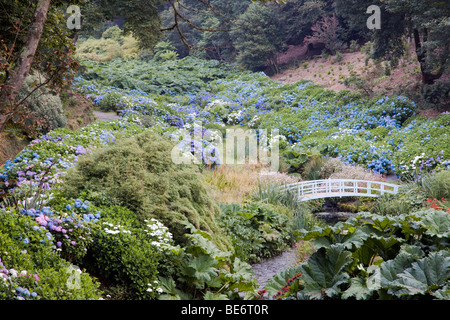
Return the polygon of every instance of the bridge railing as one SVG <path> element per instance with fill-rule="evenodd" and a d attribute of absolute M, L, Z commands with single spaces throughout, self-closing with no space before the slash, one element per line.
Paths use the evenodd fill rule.
<path fill-rule="evenodd" d="M 351 179 L 328 179 L 322 180 L 304 181 L 285 185 L 281 187 L 281 190 L 295 193 L 299 201 L 304 201 L 314 199 L 332 197 L 355 196 L 359 196 L 378 197 L 385 194 L 396 194 L 401 186 L 395 184 L 378 181 L 357 180 Z"/>

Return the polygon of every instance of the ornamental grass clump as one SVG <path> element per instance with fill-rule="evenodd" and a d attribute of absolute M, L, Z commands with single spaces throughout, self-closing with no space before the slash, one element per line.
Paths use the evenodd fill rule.
<path fill-rule="evenodd" d="M 215 220 L 220 214 L 220 210 L 209 196 L 197 167 L 190 165 L 177 165 L 171 161 L 171 151 L 174 144 L 153 133 L 147 131 L 130 138 L 118 138 L 116 144 L 96 151 L 80 159 L 77 165 L 66 177 L 63 191 L 68 197 L 77 198 L 80 194 L 85 193 L 88 199 L 98 206 L 102 205 L 106 206 L 117 205 L 123 206 L 136 213 L 141 222 L 147 219 L 155 218 L 169 228 L 176 243 L 182 244 L 186 243 L 184 222 L 189 222 L 195 226 L 214 235 L 213 239 L 219 248 L 227 250 L 231 248 L 231 243 L 229 239 L 216 224 Z"/>
<path fill-rule="evenodd" d="M 428 197 L 440 199 L 450 197 L 450 170 L 444 170 L 434 174 L 430 174 L 426 175 L 422 178 L 421 185 L 424 189 Z"/>

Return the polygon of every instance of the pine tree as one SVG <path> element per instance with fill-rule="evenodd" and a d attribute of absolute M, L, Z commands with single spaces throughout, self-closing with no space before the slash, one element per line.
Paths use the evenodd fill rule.
<path fill-rule="evenodd" d="M 278 70 L 278 64 L 276 58 L 277 51 L 281 50 L 283 46 L 283 39 L 280 27 L 275 18 L 274 12 L 266 5 L 256 2 L 251 4 L 245 12 L 239 16 L 236 26 L 236 30 L 232 32 L 233 43 L 237 50 L 237 62 L 244 67 L 250 70 L 256 71 L 261 70 L 268 64 L 272 66 L 276 73 Z"/>

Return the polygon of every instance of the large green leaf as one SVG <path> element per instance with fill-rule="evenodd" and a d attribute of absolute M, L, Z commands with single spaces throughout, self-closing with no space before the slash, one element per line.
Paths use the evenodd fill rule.
<path fill-rule="evenodd" d="M 340 285 L 348 282 L 349 275 L 343 271 L 345 267 L 352 262 L 351 253 L 345 250 L 344 245 L 333 245 L 328 249 L 322 248 L 315 252 L 309 259 L 307 264 L 301 266 L 302 277 L 305 283 L 305 287 L 304 291 L 306 295 L 316 298 L 332 297 L 339 294 L 340 289 Z"/>
<path fill-rule="evenodd" d="M 170 277 L 167 278 L 163 277 L 159 277 L 159 282 L 164 294 L 160 295 L 158 299 L 161 300 L 189 300 L 193 298 L 187 293 L 182 291 L 176 288 L 176 284 L 174 280 Z"/>
<path fill-rule="evenodd" d="M 269 297 L 270 297 L 276 294 L 282 287 L 286 286 L 287 283 L 289 279 L 291 279 L 296 276 L 301 272 L 301 266 L 295 266 L 286 269 L 274 275 L 272 278 L 267 281 L 264 287 L 267 291 Z"/>
<path fill-rule="evenodd" d="M 186 237 L 191 239 L 192 244 L 189 248 L 190 253 L 196 255 L 202 253 L 208 255 L 212 257 L 218 261 L 223 261 L 230 257 L 232 253 L 230 252 L 224 252 L 219 249 L 211 240 L 211 235 L 205 231 L 196 228 L 190 223 L 186 222 L 187 227 L 191 229 L 192 234 L 186 234 Z"/>
<path fill-rule="evenodd" d="M 400 253 L 400 254 L 404 253 L 409 255 L 413 257 L 415 259 L 419 259 L 424 257 L 425 256 L 425 252 L 418 246 L 414 245 L 404 244 L 401 246 Z"/>
<path fill-rule="evenodd" d="M 235 258 L 232 266 L 231 273 L 231 279 L 236 282 L 244 280 L 246 281 L 250 281 L 251 282 L 253 274 L 253 268 L 249 264 L 245 262 L 240 260 L 239 258 Z"/>
<path fill-rule="evenodd" d="M 210 256 L 201 253 L 198 257 L 194 257 L 188 262 L 180 267 L 180 272 L 184 275 L 183 279 L 187 282 L 194 285 L 198 289 L 203 289 L 206 284 L 213 286 L 220 285 L 220 282 L 213 281 L 218 277 L 219 272 L 217 268 L 214 268 L 217 266 L 218 262 Z"/>
<path fill-rule="evenodd" d="M 399 286 L 397 282 L 399 278 L 399 275 L 407 269 L 411 267 L 412 263 L 416 261 L 417 259 L 422 258 L 425 254 L 419 247 L 411 245 L 404 244 L 401 248 L 400 252 L 394 259 L 387 261 L 383 262 L 380 266 L 379 270 L 376 271 L 376 275 L 379 277 L 380 285 L 388 294 L 396 296 L 400 296 L 406 293 L 405 289 Z"/>
<path fill-rule="evenodd" d="M 238 258 L 235 258 L 230 272 L 224 269 L 220 269 L 220 275 L 219 275 L 221 283 L 228 283 L 229 285 L 227 289 L 232 290 L 238 289 L 239 292 L 249 291 L 254 292 L 257 284 L 257 280 L 253 276 L 253 270 L 251 266 L 247 262 L 242 261 Z"/>
<path fill-rule="evenodd" d="M 212 293 L 211 291 L 207 291 L 209 292 L 206 292 L 203 298 L 205 300 L 229 300 L 229 299 L 226 295 L 217 293 Z"/>
<path fill-rule="evenodd" d="M 405 269 L 409 268 L 414 260 L 414 257 L 409 254 L 405 253 L 400 253 L 395 259 L 384 262 L 380 265 L 380 276 L 381 286 L 385 288 L 390 288 L 395 286 L 395 282 L 398 278 L 398 274 L 402 273 Z"/>
<path fill-rule="evenodd" d="M 344 229 L 344 228 L 341 223 L 339 223 L 334 226 L 331 226 L 327 225 L 323 227 L 315 226 L 310 230 L 308 231 L 304 229 L 300 229 L 301 235 L 301 240 L 305 240 L 305 241 L 313 239 L 316 239 L 320 237 L 326 237 L 332 239 L 336 236 L 334 235 L 340 234 Z"/>
<path fill-rule="evenodd" d="M 357 247 L 353 254 L 354 259 L 366 266 L 370 265 L 375 257 L 381 257 L 384 261 L 389 260 L 395 257 L 401 245 L 405 241 L 403 238 L 399 238 L 393 235 L 387 235 L 370 224 L 367 224 L 360 228 L 359 228 L 362 239 L 364 239 L 364 244 Z"/>
<path fill-rule="evenodd" d="M 342 295 L 342 299 L 348 299 L 352 297 L 354 297 L 358 300 L 368 300 L 376 290 L 375 288 L 368 285 L 368 279 L 360 277 L 350 278 L 350 286 Z"/>
<path fill-rule="evenodd" d="M 432 293 L 432 296 L 436 297 L 437 299 L 444 300 L 450 300 L 450 283 L 447 283 L 443 288 Z"/>
<path fill-rule="evenodd" d="M 450 257 L 438 252 L 432 252 L 429 256 L 413 263 L 410 268 L 407 269 L 398 275 L 399 279 L 395 283 L 407 291 L 402 294 L 414 295 L 419 294 L 423 295 L 443 288 L 448 282 L 450 278 Z"/>
<path fill-rule="evenodd" d="M 432 212 L 428 211 L 424 218 L 422 219 L 420 223 L 423 227 L 427 229 L 426 234 L 440 238 L 450 238 L 450 214 L 443 211 L 439 211 L 433 210 Z"/>
<path fill-rule="evenodd" d="M 360 216 L 365 219 L 369 219 L 371 220 L 371 224 L 377 229 L 381 231 L 385 231 L 391 228 L 392 228 L 398 224 L 398 218 L 396 217 L 392 217 L 379 215 L 365 212 L 364 213 L 360 213 Z"/>
<path fill-rule="evenodd" d="M 367 233 L 360 229 L 353 229 L 354 230 L 350 230 L 346 233 L 339 233 L 331 234 L 326 237 L 319 237 L 314 240 L 314 244 L 317 249 L 322 247 L 329 248 L 334 244 L 342 244 L 346 249 L 351 250 L 355 250 L 363 246 L 365 241 L 369 236 Z"/>

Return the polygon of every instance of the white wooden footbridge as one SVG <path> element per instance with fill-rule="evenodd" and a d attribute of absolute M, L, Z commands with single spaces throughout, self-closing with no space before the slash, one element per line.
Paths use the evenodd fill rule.
<path fill-rule="evenodd" d="M 281 187 L 281 191 L 293 192 L 299 202 L 322 198 L 355 196 L 374 197 L 379 197 L 385 194 L 397 194 L 400 187 L 400 185 L 377 181 L 356 180 L 350 179 L 328 179 L 326 180 L 320 180 L 304 181 L 285 185 Z"/>

